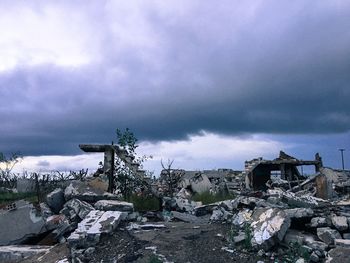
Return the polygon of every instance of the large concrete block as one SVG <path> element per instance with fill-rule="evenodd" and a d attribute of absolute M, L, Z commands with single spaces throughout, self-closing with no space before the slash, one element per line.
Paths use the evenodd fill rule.
<path fill-rule="evenodd" d="M 290 226 L 290 219 L 283 210 L 278 209 L 274 208 L 259 208 L 254 211 L 252 218 L 252 225 L 251 223 L 253 237 L 251 241 L 253 246 L 261 247 L 265 250 L 267 250 L 277 243 L 282 241 L 286 233 Z"/>
<path fill-rule="evenodd" d="M 41 215 L 40 211 L 33 207 L 33 205 L 22 201 L 20 201 L 15 203 L 14 209 L 8 211 L 0 210 L 0 245 L 19 244 L 25 239 L 31 236 L 35 236 L 45 229 L 44 226 L 45 222 Z"/>
<path fill-rule="evenodd" d="M 52 210 L 55 213 L 59 213 L 59 211 L 63 208 L 64 202 L 65 204 L 64 191 L 60 188 L 58 188 L 48 194 L 46 200 L 48 205 Z"/>

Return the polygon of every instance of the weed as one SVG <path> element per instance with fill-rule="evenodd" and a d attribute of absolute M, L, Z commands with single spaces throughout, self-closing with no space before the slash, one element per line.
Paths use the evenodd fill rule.
<path fill-rule="evenodd" d="M 245 239 L 243 244 L 246 249 L 250 250 L 252 249 L 252 245 L 251 241 L 252 237 L 252 231 L 253 233 L 251 225 L 249 223 L 245 223 L 244 226 Z"/>
<path fill-rule="evenodd" d="M 140 212 L 149 211 L 156 211 L 160 210 L 160 204 L 159 199 L 153 196 L 138 196 L 134 194 L 135 195 L 131 195 L 131 197 L 126 201 L 132 202 L 134 205 L 135 210 Z"/>
<path fill-rule="evenodd" d="M 204 192 L 195 194 L 192 198 L 193 201 L 201 201 L 204 205 L 226 200 L 233 199 L 234 197 L 233 195 L 228 193 L 223 192 L 215 193 L 217 194 L 212 194 L 208 191 Z"/>
<path fill-rule="evenodd" d="M 27 193 L 0 193 L 0 204 L 5 203 L 6 203 L 22 199 L 24 199 L 31 202 L 37 202 L 37 197 L 36 193 L 32 193 L 31 192 Z"/>
<path fill-rule="evenodd" d="M 297 242 L 290 242 L 289 245 L 287 252 L 286 250 L 286 254 L 283 258 L 284 262 L 293 263 L 297 261 L 301 256 L 303 258 L 307 261 L 305 262 L 309 262 L 310 258 L 310 254 L 309 253 L 302 245 Z"/>
<path fill-rule="evenodd" d="M 162 263 L 164 262 L 155 255 L 152 255 L 149 259 L 148 263 Z"/>

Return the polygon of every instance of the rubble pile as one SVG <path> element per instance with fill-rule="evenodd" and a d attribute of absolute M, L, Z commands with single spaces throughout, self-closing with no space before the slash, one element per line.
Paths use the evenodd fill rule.
<path fill-rule="evenodd" d="M 227 224 L 231 230 L 227 234 L 227 245 L 221 249 L 230 254 L 243 249 L 270 259 L 284 259 L 293 252 L 295 258 L 284 262 L 337 262 L 341 254 L 350 253 L 350 173 L 323 167 L 321 158 L 316 153 L 315 160 L 309 161 L 299 160 L 282 152 L 276 160 L 266 160 L 259 158 L 246 162 L 245 169 L 242 173 L 228 169 L 215 171 L 191 172 L 181 171 L 182 176 L 173 189 L 157 192 L 172 193 L 168 196 L 161 196 L 163 203 L 161 211 L 134 212 L 134 204 L 118 200 L 118 195 L 107 192 L 109 178 L 103 174 L 99 177 L 89 178 L 84 181 L 72 181 L 64 188 L 58 188 L 47 195 L 46 202 L 36 206 L 22 200 L 8 205 L 6 209 L 0 210 L 0 259 L 16 259 L 49 250 L 49 246 L 12 246 L 25 244 L 28 239 L 36 239 L 38 243 L 51 239 L 53 243 L 67 244 L 70 250 L 69 262 L 88 262 L 102 236 L 117 231 L 156 231 L 166 227 L 162 224 L 152 224 L 156 221 L 180 221 L 192 224 Z M 207 204 L 193 200 L 195 194 L 207 193 L 226 193 L 230 199 Z M 315 174 L 305 177 L 297 168 L 303 165 L 315 165 Z M 121 221 L 125 221 L 127 225 L 123 230 L 117 230 Z M 159 187 L 165 186 L 159 183 Z"/>

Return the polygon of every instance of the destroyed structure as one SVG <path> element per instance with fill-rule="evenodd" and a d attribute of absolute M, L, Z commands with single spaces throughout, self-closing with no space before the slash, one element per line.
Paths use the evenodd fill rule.
<path fill-rule="evenodd" d="M 48 194 L 45 202 L 38 206 L 22 201 L 11 203 L 0 211 L 0 262 L 19 260 L 37 253 L 48 253 L 55 243 L 68 244 L 69 254 L 60 262 L 88 262 L 102 236 L 118 231 L 128 231 L 132 234 L 141 231 L 152 229 L 160 230 L 166 228 L 166 224 L 148 223 L 156 218 L 164 222 L 179 221 L 195 224 L 224 223 L 231 225 L 231 231 L 226 236 L 227 246 L 221 248 L 224 253 L 237 253 L 242 245 L 248 243 L 253 253 L 268 261 L 272 258 L 281 259 L 277 262 L 342 262 L 350 250 L 350 172 L 323 167 L 321 157 L 316 153 L 315 160 L 307 161 L 299 160 L 282 152 L 275 160 L 254 159 L 245 163 L 245 170 L 241 172 L 228 169 L 223 169 L 208 171 L 188 171 L 175 169 L 170 171 L 175 174 L 177 185 L 169 184 L 166 180 L 169 171 L 163 171 L 158 180 L 149 180 L 125 151 L 113 145 L 79 145 L 82 150 L 88 152 L 105 152 L 103 174 L 81 181 L 72 181 Z M 136 212 L 132 203 L 120 201 L 120 196 L 111 192 L 111 181 L 114 175 L 114 159 L 115 155 L 122 159 L 152 193 L 163 200 L 162 211 Z M 209 204 L 204 204 L 192 200 L 193 194 L 206 192 L 214 193 L 223 192 L 230 194 L 231 199 Z M 294 261 L 283 261 L 292 245 L 296 244 L 305 254 L 297 254 Z M 315 173 L 307 176 L 301 173 L 298 167 L 309 164 L 315 167 Z M 40 245 L 22 245 L 35 238 Z M 128 226 L 122 230 L 117 228 L 122 222 Z M 165 195 L 170 192 L 168 187 L 172 187 L 170 196 Z M 158 249 L 152 248 L 155 254 Z"/>

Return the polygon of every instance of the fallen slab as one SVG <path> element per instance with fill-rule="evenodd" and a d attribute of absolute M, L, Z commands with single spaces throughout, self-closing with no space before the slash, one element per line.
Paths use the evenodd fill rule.
<path fill-rule="evenodd" d="M 113 231 L 118 225 L 121 219 L 122 212 L 116 211 L 108 211 L 92 210 L 78 225 L 77 229 L 69 236 L 67 240 L 69 245 L 69 247 L 78 248 L 82 247 L 86 248 L 94 245 L 98 243 L 102 233 L 109 233 Z"/>
<path fill-rule="evenodd" d="M 253 246 L 261 247 L 262 249 L 267 250 L 277 243 L 282 241 L 289 227 L 291 222 L 289 218 L 284 211 L 276 208 L 257 208 L 254 212 L 252 216 L 252 222 L 251 226 L 252 230 L 252 237 L 251 242 Z"/>
<path fill-rule="evenodd" d="M 40 233 L 44 230 L 45 221 L 38 210 L 31 204 L 25 201 L 21 200 L 13 203 L 10 211 L 2 210 L 0 212 L 0 245 L 20 244 L 22 242 L 27 238 L 34 236 Z"/>

